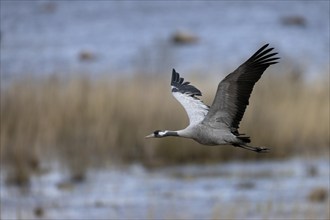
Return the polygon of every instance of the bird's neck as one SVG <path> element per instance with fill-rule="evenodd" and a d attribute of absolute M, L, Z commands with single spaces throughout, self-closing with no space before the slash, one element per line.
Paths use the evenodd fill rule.
<path fill-rule="evenodd" d="M 166 131 L 164 135 L 164 137 L 169 136 L 179 136 L 178 132 L 176 131 Z"/>
<path fill-rule="evenodd" d="M 171 131 L 167 130 L 163 132 L 165 133 L 162 135 L 163 137 L 172 136 L 178 136 L 186 138 L 191 138 L 191 134 L 190 136 L 191 132 L 190 129 L 185 128 L 185 129 L 175 131 Z"/>
<path fill-rule="evenodd" d="M 191 138 L 191 129 L 188 128 L 190 127 L 180 130 L 176 131 L 174 131 L 178 134 L 176 135 L 182 137 L 187 138 Z"/>

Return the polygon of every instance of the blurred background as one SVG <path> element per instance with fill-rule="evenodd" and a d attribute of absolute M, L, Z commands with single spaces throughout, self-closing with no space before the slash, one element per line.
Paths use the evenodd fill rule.
<path fill-rule="evenodd" d="M 150 219 L 224 219 L 245 218 L 264 219 L 283 218 L 330 219 L 329 204 L 329 60 L 330 44 L 329 1 L 138 1 L 1 1 L 0 17 L 1 75 L 1 172 L 0 177 L 1 219 L 125 219 L 129 218 Z M 172 67 L 203 92 L 203 102 L 211 104 L 219 81 L 235 69 L 265 43 L 269 43 L 281 57 L 280 63 L 270 67 L 256 85 L 239 131 L 252 137 L 252 145 L 272 148 L 269 154 L 259 154 L 227 146 L 203 146 L 191 140 L 174 138 L 145 140 L 145 136 L 157 129 L 177 130 L 185 127 L 188 122 L 186 114 L 178 102 L 171 95 L 169 86 Z"/>

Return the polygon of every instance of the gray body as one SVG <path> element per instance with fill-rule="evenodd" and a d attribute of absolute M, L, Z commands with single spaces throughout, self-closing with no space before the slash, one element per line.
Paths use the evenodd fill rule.
<path fill-rule="evenodd" d="M 264 152 L 268 150 L 267 148 L 249 146 L 250 138 L 238 132 L 239 124 L 244 114 L 246 108 L 249 103 L 249 98 L 255 84 L 260 78 L 264 71 L 271 65 L 277 63 L 278 57 L 273 57 L 278 53 L 270 53 L 274 48 L 267 48 L 269 44 L 265 44 L 245 62 L 241 65 L 233 72 L 228 75 L 220 82 L 213 102 L 210 107 L 204 104 L 197 96 L 203 95 L 197 88 L 184 81 L 177 72 L 173 68 L 171 83 L 173 96 L 180 102 L 186 111 L 190 122 L 188 126 L 184 129 L 176 131 L 163 131 L 157 130 L 152 134 L 148 135 L 147 138 L 153 137 L 158 138 L 170 136 L 175 136 L 193 139 L 203 145 L 231 145 L 258 152 Z"/>
<path fill-rule="evenodd" d="M 189 126 L 186 128 L 182 130 L 177 131 L 178 136 L 193 139 L 199 143 L 204 145 L 208 145 L 212 146 L 217 145 L 225 145 L 229 143 L 235 143 L 239 144 L 240 142 L 242 145 L 242 141 L 240 140 L 227 129 L 221 129 L 217 128 L 217 129 L 209 127 L 209 126 L 202 123 L 200 123 L 193 126 Z"/>

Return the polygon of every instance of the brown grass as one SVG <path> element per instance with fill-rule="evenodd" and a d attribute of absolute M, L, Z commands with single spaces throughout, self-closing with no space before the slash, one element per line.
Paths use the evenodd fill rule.
<path fill-rule="evenodd" d="M 42 79 L 26 78 L 14 81 L 1 90 L 1 160 L 16 172 L 15 182 L 28 182 L 28 173 L 36 169 L 41 161 L 57 160 L 69 171 L 73 179 L 81 179 L 90 165 L 102 165 L 115 162 L 141 162 L 147 165 L 154 165 L 195 162 L 215 162 L 232 159 L 279 158 L 286 156 L 329 154 L 329 85 L 328 78 L 310 83 L 306 83 L 290 74 L 284 74 L 274 77 L 275 74 L 267 74 L 257 85 L 252 95 L 249 106 L 241 125 L 241 132 L 250 134 L 254 145 L 270 146 L 271 150 L 270 154 L 259 154 L 229 147 L 210 147 L 202 146 L 192 140 L 172 138 L 145 140 L 144 136 L 157 129 L 181 129 L 187 125 L 187 117 L 183 109 L 171 95 L 168 85 L 169 78 L 151 77 L 128 77 L 120 79 L 103 78 L 91 79 L 85 76 L 67 78 L 56 76 L 46 77 Z M 204 93 L 206 103 L 211 104 L 217 83 L 196 79 L 196 84 Z"/>

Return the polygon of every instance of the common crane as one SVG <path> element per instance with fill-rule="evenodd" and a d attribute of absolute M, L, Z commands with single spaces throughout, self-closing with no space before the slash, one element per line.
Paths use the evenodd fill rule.
<path fill-rule="evenodd" d="M 238 133 L 239 124 L 244 114 L 246 108 L 249 103 L 249 98 L 255 84 L 260 78 L 264 71 L 271 65 L 276 64 L 279 57 L 275 56 L 278 53 L 270 53 L 275 48 L 267 48 L 269 44 L 263 46 L 233 72 L 228 75 L 219 83 L 213 103 L 210 107 L 206 105 L 197 97 L 202 95 L 201 91 L 186 81 L 173 69 L 171 81 L 172 94 L 183 106 L 189 118 L 189 124 L 185 129 L 174 131 L 164 130 L 166 131 L 156 130 L 145 138 L 160 138 L 170 136 L 175 136 L 193 139 L 203 145 L 231 145 L 253 151 L 258 152 L 265 152 L 269 149 L 265 147 L 254 147 L 247 144 L 251 142 L 250 137 Z"/>

